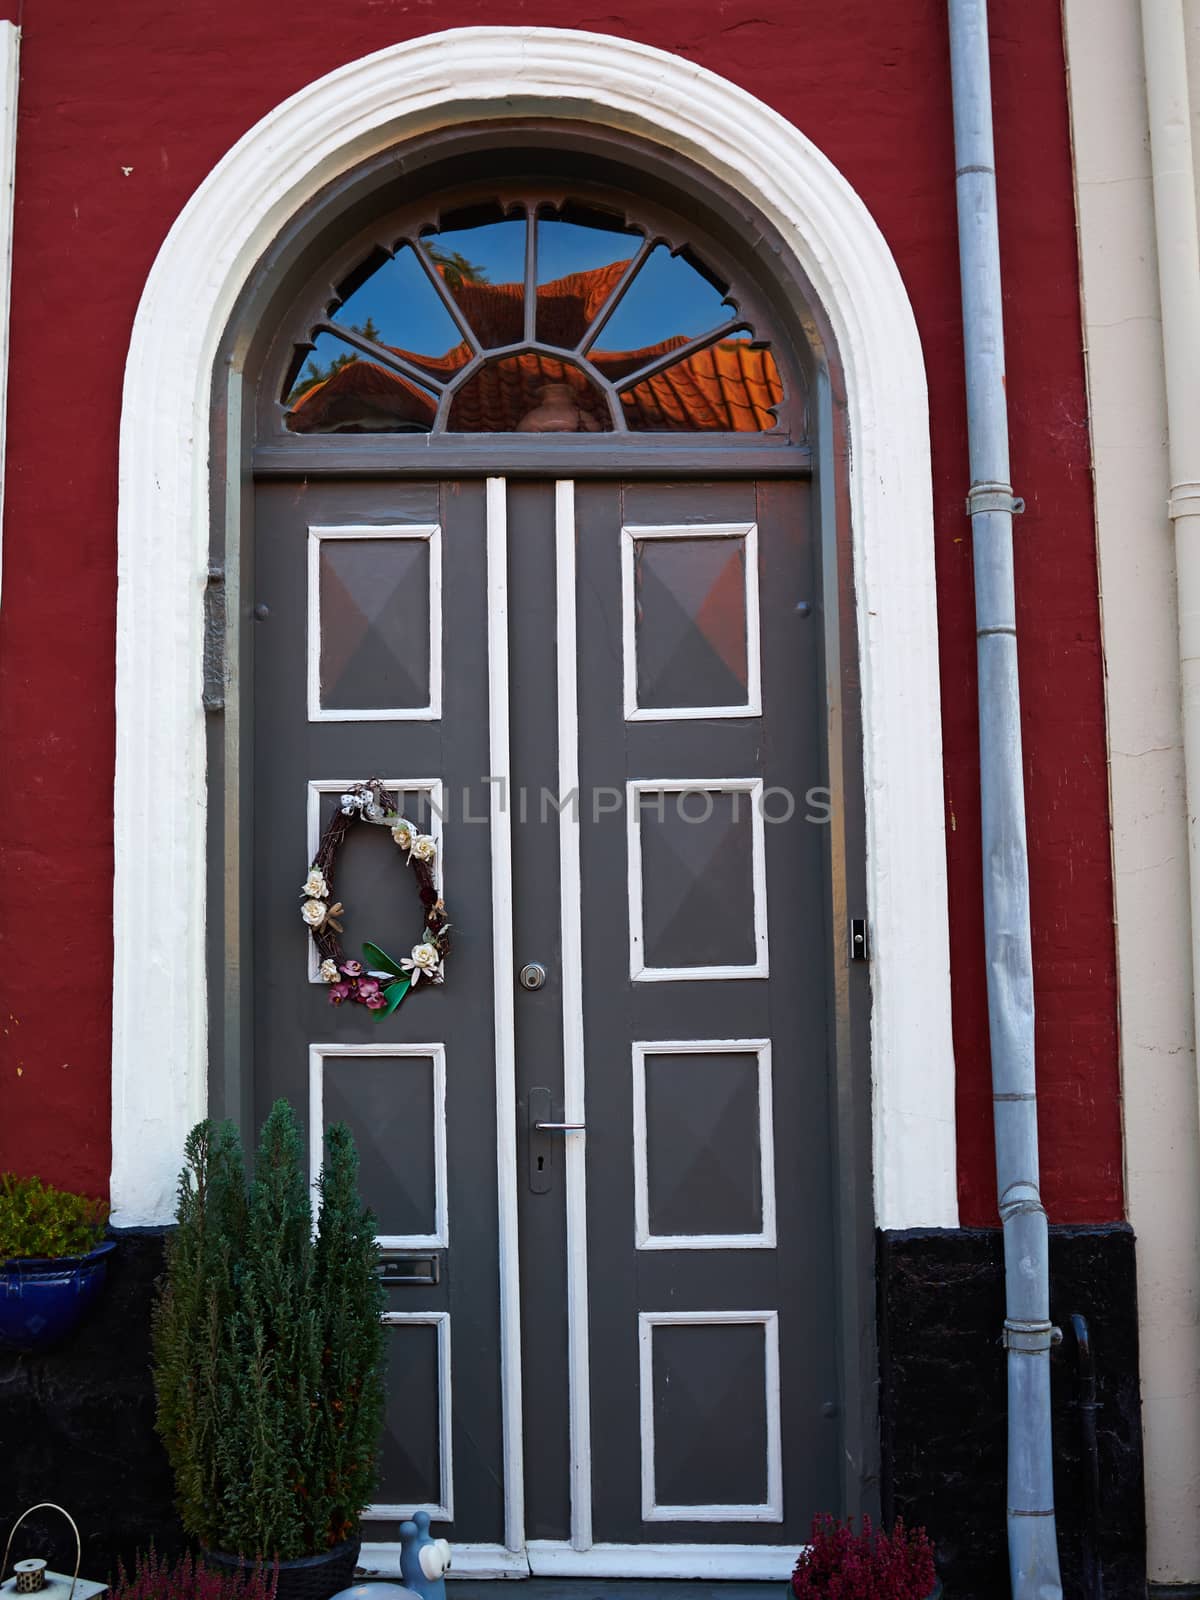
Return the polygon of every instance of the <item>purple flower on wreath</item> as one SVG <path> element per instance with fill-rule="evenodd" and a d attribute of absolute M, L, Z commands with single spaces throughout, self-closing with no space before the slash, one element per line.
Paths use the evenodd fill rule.
<path fill-rule="evenodd" d="M 342 964 L 340 969 L 343 974 L 350 978 L 360 978 L 364 971 L 362 963 L 356 960 L 349 960 Z"/>
<path fill-rule="evenodd" d="M 349 998 L 353 992 L 353 986 L 348 983 L 337 983 L 330 986 L 329 991 L 329 1000 L 331 1005 L 339 1005 Z"/>
<path fill-rule="evenodd" d="M 371 997 L 379 992 L 379 982 L 374 978 L 367 975 L 357 980 L 358 998 L 366 1004 Z"/>
<path fill-rule="evenodd" d="M 385 1008 L 387 1004 L 387 1000 L 376 984 L 375 991 L 364 997 L 359 994 L 368 1009 L 375 1011 Z"/>

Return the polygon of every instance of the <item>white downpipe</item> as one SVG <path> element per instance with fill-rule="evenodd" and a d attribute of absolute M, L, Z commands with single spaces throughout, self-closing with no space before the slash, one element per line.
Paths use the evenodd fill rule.
<path fill-rule="evenodd" d="M 1188 85 L 1185 21 L 1182 0 L 1142 0 L 1141 6 L 1167 406 L 1169 482 L 1168 512 L 1175 536 L 1182 715 L 1189 844 L 1193 994 L 1194 1008 L 1200 995 L 1200 380 L 1200 255 Z"/>

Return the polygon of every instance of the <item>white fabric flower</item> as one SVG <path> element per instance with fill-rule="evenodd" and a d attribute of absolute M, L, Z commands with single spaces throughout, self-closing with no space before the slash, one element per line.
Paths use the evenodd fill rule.
<path fill-rule="evenodd" d="M 436 981 L 440 973 L 440 956 L 436 946 L 431 943 L 420 943 L 412 947 L 411 956 L 400 961 L 401 968 L 408 973 L 414 987 L 423 975 Z"/>
<path fill-rule="evenodd" d="M 330 959 L 325 959 L 320 963 L 319 974 L 324 983 L 334 983 L 339 981 L 341 976 L 336 962 Z"/>
<path fill-rule="evenodd" d="M 327 898 L 329 891 L 323 872 L 319 868 L 314 867 L 310 871 L 308 876 L 301 890 L 302 894 L 308 897 Z"/>
<path fill-rule="evenodd" d="M 410 850 L 418 836 L 416 829 L 407 819 L 401 817 L 392 825 L 391 834 L 394 842 L 403 849 Z"/>
<path fill-rule="evenodd" d="M 311 928 L 320 928 L 326 919 L 327 913 L 327 907 L 320 899 L 310 898 L 303 902 L 301 909 L 302 920 Z"/>
<path fill-rule="evenodd" d="M 413 838 L 411 845 L 411 854 L 414 859 L 425 862 L 430 862 L 436 857 L 437 849 L 436 841 L 431 835 L 419 834 Z"/>

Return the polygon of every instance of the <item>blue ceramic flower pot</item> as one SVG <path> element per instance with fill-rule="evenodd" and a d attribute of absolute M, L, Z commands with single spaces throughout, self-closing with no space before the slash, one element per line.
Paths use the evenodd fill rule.
<path fill-rule="evenodd" d="M 115 1247 L 115 1241 L 105 1241 L 87 1255 L 56 1258 L 33 1258 L 11 1259 L 0 1265 L 0 1347 L 27 1352 L 45 1349 L 63 1339 L 78 1323 L 100 1293 L 105 1279 L 108 1257 Z"/>

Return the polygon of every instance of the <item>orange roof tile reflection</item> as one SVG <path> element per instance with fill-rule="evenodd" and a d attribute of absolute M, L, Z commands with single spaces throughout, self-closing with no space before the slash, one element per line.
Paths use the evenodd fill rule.
<path fill-rule="evenodd" d="M 781 404 L 783 391 L 777 367 L 769 350 L 737 340 L 727 340 L 699 351 L 621 394 L 628 428 L 637 431 L 711 431 L 756 432 L 771 429 L 776 420 L 771 408 Z"/>
<path fill-rule="evenodd" d="M 608 266 L 570 274 L 537 288 L 537 337 L 541 342 L 570 349 L 577 346 L 624 273 L 628 261 L 620 261 Z M 520 283 L 491 284 L 459 280 L 448 285 L 452 297 L 485 349 L 520 343 L 524 341 L 524 285 Z"/>
<path fill-rule="evenodd" d="M 530 351 L 489 363 L 468 379 L 456 395 L 449 415 L 448 430 L 456 433 L 516 431 L 523 417 L 538 404 L 546 383 L 567 383 L 571 386 L 576 404 L 596 421 L 603 432 L 612 429 L 609 407 L 603 394 L 579 368 L 540 352 Z"/>
<path fill-rule="evenodd" d="M 759 432 L 772 428 L 783 391 L 778 369 L 769 349 L 742 339 L 727 339 L 677 361 L 620 395 L 627 428 L 633 431 L 706 431 Z M 362 357 L 344 365 L 293 401 L 287 424 L 295 432 L 425 431 L 433 425 L 437 396 L 379 364 Z M 500 357 L 477 372 L 455 397 L 447 427 L 454 432 L 513 432 L 549 382 L 570 382 L 579 405 L 606 430 L 612 426 L 605 396 L 577 366 L 537 350 Z M 568 350 L 579 344 L 628 264 L 622 263 L 570 275 L 538 289 L 538 338 Z M 486 349 L 520 342 L 523 337 L 523 286 L 461 283 L 452 288 L 453 297 Z M 589 361 L 605 377 L 614 383 L 689 341 L 677 336 L 635 351 L 592 350 Z M 408 362 L 444 383 L 471 359 L 465 342 L 436 358 L 396 349 Z"/>

